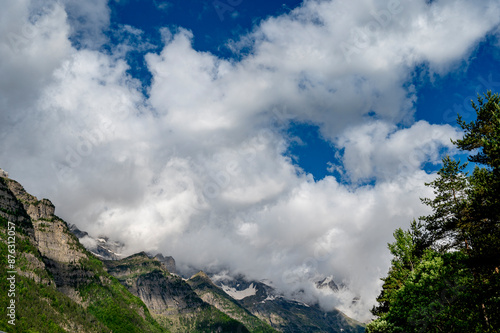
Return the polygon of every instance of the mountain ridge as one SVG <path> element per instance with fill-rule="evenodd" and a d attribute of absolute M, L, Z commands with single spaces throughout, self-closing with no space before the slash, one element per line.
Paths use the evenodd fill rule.
<path fill-rule="evenodd" d="M 347 332 L 361 332 L 362 326 L 345 320 L 334 311 L 329 322 L 321 322 L 319 307 L 307 313 L 289 300 L 265 297 L 264 306 L 261 298 L 263 290 L 267 293 L 270 287 L 261 282 L 245 281 L 252 289 L 240 298 L 236 287 L 232 296 L 207 274 L 202 271 L 185 280 L 177 272 L 174 258 L 159 253 L 155 254 L 141 252 L 125 257 L 119 252 L 125 245 L 103 236 L 95 238 L 55 215 L 55 207 L 50 200 L 37 198 L 27 192 L 21 184 L 13 180 L 5 172 L 0 175 L 0 251 L 5 262 L 10 248 L 7 239 L 8 232 L 15 233 L 17 257 L 15 265 L 17 295 L 16 326 L 11 326 L 5 317 L 0 320 L 0 329 L 9 332 L 216 332 L 302 332 L 307 326 L 308 332 L 340 332 L 342 327 L 349 324 Z M 0 287 L 7 289 L 8 285 L 6 271 L 2 271 Z M 10 302 L 7 295 L 0 295 L 0 303 L 4 305 Z M 307 315 L 313 316 L 316 324 L 307 319 Z M 15 224 L 15 231 L 7 231 Z"/>

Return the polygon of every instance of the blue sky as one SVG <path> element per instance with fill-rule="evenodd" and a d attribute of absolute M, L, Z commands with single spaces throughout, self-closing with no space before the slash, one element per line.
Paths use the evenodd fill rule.
<path fill-rule="evenodd" d="M 236 1 L 198 1 L 194 0 L 184 1 L 150 1 L 128 0 L 126 1 L 110 1 L 112 28 L 107 35 L 112 37 L 113 31 L 121 25 L 129 25 L 142 30 L 149 39 L 160 48 L 161 42 L 160 28 L 168 27 L 172 28 L 183 27 L 192 31 L 194 35 L 193 46 L 196 50 L 210 52 L 221 57 L 233 58 L 237 56 L 227 48 L 228 41 L 250 32 L 259 21 L 273 15 L 278 15 L 289 11 L 299 5 L 302 1 L 272 1 L 252 2 L 240 0 Z M 130 63 L 135 65 L 130 70 L 133 75 L 148 85 L 149 74 L 145 66 L 142 54 L 131 54 Z"/>
<path fill-rule="evenodd" d="M 158 29 L 167 26 L 177 26 L 189 28 L 196 37 L 193 44 L 195 49 L 215 53 L 222 56 L 230 56 L 224 46 L 229 39 L 234 39 L 241 35 L 249 32 L 259 21 L 268 17 L 285 13 L 299 5 L 302 1 L 266 1 L 252 2 L 241 0 L 225 1 L 197 1 L 193 0 L 183 1 L 147 1 L 129 0 L 125 1 L 109 2 L 112 12 L 111 16 L 113 23 L 131 25 L 144 31 L 153 38 L 159 39 Z"/>
<path fill-rule="evenodd" d="M 351 0 L 265 1 L 231 0 L 209 1 L 62 0 L 0 0 L 0 60 L 0 166 L 36 196 L 50 198 L 57 208 L 57 215 L 95 236 L 104 234 L 127 244 L 126 254 L 148 251 L 172 255 L 185 275 L 200 269 L 246 275 L 249 279 L 266 279 L 285 295 L 321 305 L 326 311 L 334 307 L 359 320 L 367 321 L 391 259 L 386 247 L 397 227 L 407 228 L 413 219 L 430 212 L 419 200 L 433 194 L 424 184 L 434 179 L 442 157 L 447 153 L 462 158 L 449 141 L 462 135 L 454 123 L 457 111 L 467 120 L 475 118 L 469 101 L 489 89 L 500 90 L 499 50 L 500 4 L 497 0 L 470 1 L 466 0 Z M 316 288 L 315 282 L 330 276 L 347 287 L 334 295 Z"/>

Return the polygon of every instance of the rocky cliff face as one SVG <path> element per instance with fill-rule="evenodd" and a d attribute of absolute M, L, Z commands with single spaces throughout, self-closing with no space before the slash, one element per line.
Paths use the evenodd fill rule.
<path fill-rule="evenodd" d="M 19 188 L 19 184 L 9 179 L 1 177 L 0 180 L 0 217 L 6 221 L 14 223 L 22 232 L 16 233 L 16 238 L 21 241 L 26 241 L 32 244 L 36 244 L 34 227 L 30 217 L 25 210 L 23 205 L 16 197 L 10 188 Z M 46 273 L 46 266 L 37 250 L 34 254 L 33 252 L 17 251 L 18 262 L 25 264 L 25 270 L 18 270 L 18 274 L 33 280 L 37 283 L 41 283 L 45 285 L 54 285 L 54 280 Z M 3 244 L 6 244 L 6 238 L 1 238 Z"/>
<path fill-rule="evenodd" d="M 121 260 L 113 261 L 104 261 L 105 266 L 110 274 L 119 279 L 127 288 L 131 292 L 141 298 L 148 307 L 154 314 L 167 316 L 187 312 L 194 311 L 203 304 L 187 284 L 178 276 L 171 275 L 164 264 L 155 258 L 150 258 L 146 253 L 142 252 Z"/>
<path fill-rule="evenodd" d="M 39 201 L 36 197 L 26 192 L 22 185 L 17 182 L 13 180 L 8 179 L 6 182 L 9 189 L 18 201 L 23 204 L 25 211 L 29 214 L 32 219 L 37 220 L 44 218 L 49 219 L 53 217 L 55 209 L 54 205 L 47 199 L 43 199 Z"/>
<path fill-rule="evenodd" d="M 55 211 L 54 205 L 47 199 L 38 200 L 36 197 L 26 192 L 22 185 L 13 180 L 8 180 L 5 185 L 12 195 L 10 201 L 15 200 L 22 205 L 22 210 L 27 213 L 33 228 L 33 240 L 35 245 L 42 257 L 42 262 L 37 262 L 31 258 L 33 265 L 37 267 L 43 267 L 49 272 L 52 277 L 56 287 L 72 298 L 74 301 L 81 302 L 79 294 L 75 288 L 86 283 L 95 276 L 92 272 L 81 268 L 79 264 L 82 259 L 89 259 L 85 250 L 79 243 L 76 237 L 69 231 L 65 222 L 61 219 L 54 215 Z M 33 274 L 29 274 L 36 280 L 39 279 Z"/>
<path fill-rule="evenodd" d="M 2 169 L 0 167 L 0 177 L 4 178 L 8 178 L 8 173 Z"/>
<path fill-rule="evenodd" d="M 0 330 L 11 332 L 26 332 L 30 331 L 47 332 L 166 332 L 151 316 L 146 306 L 136 297 L 131 294 L 103 270 L 101 263 L 79 243 L 78 239 L 68 230 L 66 222 L 54 215 L 55 207 L 48 199 L 39 200 L 28 192 L 17 182 L 0 176 L 0 256 L 5 259 L 9 253 L 15 257 L 10 270 L 15 271 L 17 309 L 16 315 L 17 321 L 15 326 L 7 323 L 5 315 L 0 318 Z M 0 270 L 0 289 L 7 290 L 7 270 Z M 0 295 L 1 306 L 5 309 L 10 301 L 5 294 Z M 10 237 L 7 243 L 7 233 Z"/>
<path fill-rule="evenodd" d="M 17 182 L 12 180 L 8 180 L 6 185 L 14 197 L 11 201 L 17 199 L 17 202 L 21 203 L 25 212 L 26 212 L 31 220 L 33 227 L 35 240 L 38 248 L 42 255 L 50 260 L 62 263 L 76 263 L 83 258 L 87 258 L 87 256 L 79 244 L 78 240 L 69 231 L 65 222 L 54 215 L 55 211 L 55 207 L 50 200 L 46 199 L 39 200 L 34 196 L 26 192 L 24 188 Z"/>
<path fill-rule="evenodd" d="M 112 261 L 104 261 L 107 271 L 114 276 L 131 292 L 141 298 L 148 308 L 154 315 L 156 319 L 172 332 L 210 331 L 233 332 L 249 332 L 245 326 L 227 316 L 202 300 L 180 276 L 170 274 L 165 264 L 156 257 L 151 257 L 143 252 L 120 260 Z"/>
<path fill-rule="evenodd" d="M 177 273 L 176 264 L 174 258 L 170 256 L 163 256 L 163 254 L 159 253 L 154 256 L 155 260 L 156 259 L 165 265 L 165 266 L 170 273 Z"/>
<path fill-rule="evenodd" d="M 23 228 L 30 236 L 34 236 L 33 226 L 29 216 L 24 209 L 23 205 L 16 197 L 9 187 L 9 184 L 17 184 L 17 183 L 7 178 L 0 178 L 0 216 L 10 221 L 15 223 Z"/>

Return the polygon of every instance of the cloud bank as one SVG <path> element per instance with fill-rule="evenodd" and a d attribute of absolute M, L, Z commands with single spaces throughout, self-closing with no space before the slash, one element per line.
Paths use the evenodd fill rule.
<path fill-rule="evenodd" d="M 368 320 L 380 286 L 379 278 L 385 275 L 390 261 L 386 248 L 395 227 L 406 227 L 413 218 L 428 213 L 418 199 L 432 194 L 423 184 L 435 176 L 422 170 L 425 163 L 438 163 L 444 152 L 454 153 L 449 139 L 461 136 L 455 127 L 412 120 L 417 87 L 412 84 L 416 67 L 424 67 L 430 75 L 443 75 L 462 66 L 485 36 L 499 30 L 500 4 L 496 1 L 382 1 L 374 0 L 340 1 L 306 1 L 292 12 L 260 22 L 251 33 L 228 43 L 240 60 L 228 60 L 192 48 L 193 33 L 181 27 L 164 31 L 162 52 L 144 55 L 153 80 L 145 96 L 140 82 L 126 73 L 129 67 L 122 52 L 100 52 L 110 20 L 106 0 L 95 0 L 84 5 L 71 1 L 37 3 L 27 0 L 3 1 L 0 16 L 0 165 L 36 195 L 50 198 L 57 205 L 57 214 L 94 235 L 105 234 L 128 244 L 127 252 L 158 251 L 174 256 L 185 273 L 193 267 L 213 270 L 226 269 L 256 279 L 269 279 L 281 291 L 309 301 L 317 301 L 327 309 L 334 306 L 361 320 Z M 330 166 L 344 176 L 340 180 L 330 175 L 316 182 L 286 155 L 290 141 L 285 132 L 294 122 L 318 125 L 323 138 L 331 143 L 342 163 Z M 331 275 L 349 287 L 336 295 L 315 289 L 312 280 Z M 123 45 L 115 50 L 133 49 L 134 45 Z"/>

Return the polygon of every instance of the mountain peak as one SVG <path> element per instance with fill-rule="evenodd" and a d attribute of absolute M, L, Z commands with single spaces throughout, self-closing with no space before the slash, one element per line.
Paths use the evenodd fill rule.
<path fill-rule="evenodd" d="M 171 256 L 165 256 L 161 253 L 159 253 L 155 255 L 154 258 L 164 264 L 168 271 L 171 273 L 177 274 L 176 263 L 173 257 Z"/>
<path fill-rule="evenodd" d="M 200 270 L 199 272 L 193 275 L 190 279 L 191 281 L 191 279 L 200 278 L 206 280 L 210 280 L 208 281 L 212 282 L 208 275 L 203 271 Z"/>
<path fill-rule="evenodd" d="M 1 168 L 0 169 L 0 177 L 4 178 L 8 178 L 9 177 L 8 172 L 7 172 Z"/>

